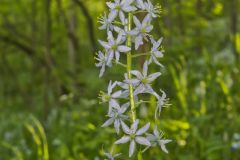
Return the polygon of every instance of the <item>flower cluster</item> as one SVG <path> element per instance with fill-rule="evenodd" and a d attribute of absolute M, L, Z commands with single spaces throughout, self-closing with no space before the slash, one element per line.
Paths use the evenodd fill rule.
<path fill-rule="evenodd" d="M 135 111 L 139 104 L 149 102 L 138 99 L 141 94 L 148 94 L 152 95 L 156 98 L 157 104 L 155 111 L 155 120 L 159 117 L 162 107 L 166 106 L 167 101 L 165 92 L 160 89 L 160 92 L 155 91 L 152 86 L 152 84 L 161 74 L 160 72 L 152 73 L 148 73 L 149 64 L 150 65 L 154 63 L 161 67 L 163 66 L 158 59 L 163 57 L 163 51 L 160 49 L 163 38 L 157 40 L 150 34 L 153 29 L 152 20 L 159 17 L 160 7 L 152 4 L 150 0 L 116 0 L 106 3 L 109 8 L 109 14 L 104 14 L 100 19 L 101 26 L 98 29 L 107 31 L 107 40 L 99 40 L 99 42 L 104 49 L 103 51 L 98 51 L 96 59 L 97 61 L 96 66 L 100 68 L 100 77 L 102 77 L 107 67 L 112 67 L 113 63 L 126 68 L 126 72 L 122 81 L 110 81 L 108 87 L 107 92 L 100 92 L 100 96 L 101 102 L 108 104 L 108 118 L 102 126 L 103 127 L 108 127 L 113 125 L 117 135 L 122 134 L 122 137 L 115 142 L 116 145 L 120 144 L 129 143 L 129 157 L 132 157 L 138 145 L 144 145 L 147 149 L 153 146 L 159 145 L 164 152 L 168 153 L 165 145 L 172 141 L 167 139 L 163 139 L 163 135 L 159 133 L 157 127 L 155 126 L 152 134 L 147 132 L 151 128 L 151 124 L 147 123 L 139 129 L 140 121 L 137 116 Z M 132 59 L 146 55 L 148 57 L 144 63 L 142 71 L 134 70 L 132 68 Z M 152 47 L 150 51 L 146 53 L 137 53 L 140 47 L 146 43 L 150 43 Z M 107 152 L 106 156 L 111 160 L 117 157 Z M 125 56 L 127 60 L 126 64 L 122 63 L 120 57 Z M 140 14 L 145 16 L 142 20 L 138 18 Z M 131 120 L 133 122 L 128 125 Z"/>

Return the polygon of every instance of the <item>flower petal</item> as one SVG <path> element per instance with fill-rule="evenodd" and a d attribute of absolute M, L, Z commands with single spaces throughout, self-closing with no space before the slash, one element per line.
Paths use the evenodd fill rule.
<path fill-rule="evenodd" d="M 128 6 L 133 3 L 134 0 L 122 0 L 122 3 L 121 4 Z"/>
<path fill-rule="evenodd" d="M 133 20 L 137 28 L 141 28 L 141 24 L 137 17 L 135 16 L 133 16 Z"/>
<path fill-rule="evenodd" d="M 125 98 L 129 97 L 129 90 L 126 90 L 122 92 L 121 97 L 121 98 Z"/>
<path fill-rule="evenodd" d="M 140 72 L 136 70 L 132 70 L 131 73 L 131 74 L 135 75 L 138 79 L 143 79 L 143 77 L 141 73 L 142 72 Z"/>
<path fill-rule="evenodd" d="M 118 140 L 113 144 L 123 144 L 128 142 L 129 140 L 130 142 L 130 137 L 128 136 L 124 136 L 120 139 Z"/>
<path fill-rule="evenodd" d="M 101 127 L 107 127 L 113 123 L 114 119 L 115 118 L 111 118 L 107 120 Z"/>
<path fill-rule="evenodd" d="M 100 72 L 99 77 L 102 77 L 105 71 L 105 65 L 102 65 Z"/>
<path fill-rule="evenodd" d="M 145 91 L 144 89 L 144 93 L 147 93 L 155 95 L 156 91 L 155 93 L 154 91 L 150 85 L 149 84 L 145 84 L 144 87 Z"/>
<path fill-rule="evenodd" d="M 135 150 L 136 146 L 136 143 L 133 139 L 130 143 L 129 152 L 129 156 L 130 158 L 133 154 Z"/>
<path fill-rule="evenodd" d="M 107 59 L 107 65 L 111 67 L 113 58 L 114 56 L 114 52 L 112 50 L 108 52 Z"/>
<path fill-rule="evenodd" d="M 122 28 L 118 27 L 119 26 L 114 26 L 114 31 L 116 31 L 118 33 L 123 32 Z"/>
<path fill-rule="evenodd" d="M 131 48 L 123 45 L 119 46 L 118 47 L 118 51 L 121 52 L 128 52 L 132 49 Z"/>
<path fill-rule="evenodd" d="M 120 113 L 122 114 L 123 113 L 127 110 L 130 105 L 130 103 L 128 102 L 124 104 L 123 104 L 120 109 Z"/>
<path fill-rule="evenodd" d="M 120 57 L 120 53 L 117 51 L 115 51 L 115 57 L 117 62 L 119 62 Z"/>
<path fill-rule="evenodd" d="M 138 95 L 139 94 L 144 93 L 145 89 L 144 85 L 142 84 L 141 84 L 135 89 L 134 94 L 134 95 Z"/>
<path fill-rule="evenodd" d="M 118 157 L 123 153 L 119 153 L 117 154 L 116 154 L 112 157 L 114 158 Z"/>
<path fill-rule="evenodd" d="M 138 119 L 136 120 L 135 121 L 131 126 L 131 129 L 132 133 L 136 133 L 138 127 L 139 121 Z"/>
<path fill-rule="evenodd" d="M 117 37 L 116 44 L 120 44 L 123 38 L 123 33 L 124 35 L 123 30 L 120 30 L 120 31 Z"/>
<path fill-rule="evenodd" d="M 135 48 L 136 50 L 140 47 L 139 46 L 143 44 L 143 36 L 141 34 L 139 35 L 135 38 Z"/>
<path fill-rule="evenodd" d="M 123 11 L 128 12 L 134 11 L 138 9 L 137 8 L 133 6 L 124 6 L 122 9 Z"/>
<path fill-rule="evenodd" d="M 147 77 L 148 67 L 148 63 L 149 62 L 145 61 L 143 67 L 143 76 L 146 77 Z"/>
<path fill-rule="evenodd" d="M 164 67 L 157 59 L 156 57 L 151 58 L 153 59 L 154 63 L 160 66 L 160 67 Z"/>
<path fill-rule="evenodd" d="M 168 150 L 167 150 L 165 145 L 168 143 L 172 141 L 173 140 L 161 140 L 159 141 L 161 149 L 166 153 L 168 153 Z"/>
<path fill-rule="evenodd" d="M 153 27 L 154 26 L 150 25 L 145 28 L 145 29 L 148 34 L 153 28 Z"/>
<path fill-rule="evenodd" d="M 111 11 L 108 16 L 109 21 L 111 22 L 117 17 L 118 11 L 115 9 L 111 10 Z"/>
<path fill-rule="evenodd" d="M 122 121 L 121 120 L 121 125 L 124 133 L 126 134 L 130 134 L 130 130 L 128 126 Z"/>
<path fill-rule="evenodd" d="M 137 4 L 137 5 L 139 8 L 144 10 L 145 8 L 145 6 L 142 0 L 136 0 Z"/>
<path fill-rule="evenodd" d="M 162 74 L 159 72 L 155 72 L 157 73 L 154 73 L 150 75 L 149 75 L 147 79 L 148 79 L 148 83 L 150 83 L 160 76 Z"/>
<path fill-rule="evenodd" d="M 116 119 L 114 122 L 114 127 L 116 131 L 117 134 L 119 134 L 120 128 L 120 123 L 119 119 Z"/>
<path fill-rule="evenodd" d="M 147 134 L 147 139 L 151 144 L 151 142 L 155 142 L 156 141 L 156 137 L 152 134 L 148 134 L 147 132 L 146 136 Z"/>
<path fill-rule="evenodd" d="M 157 48 L 162 44 L 163 38 L 162 36 L 157 42 L 156 44 Z"/>
<path fill-rule="evenodd" d="M 141 144 L 142 145 L 151 146 L 151 143 L 144 137 L 137 136 L 135 139 L 137 143 Z"/>
<path fill-rule="evenodd" d="M 153 132 L 156 137 L 160 137 L 160 136 L 157 126 L 155 126 Z"/>
<path fill-rule="evenodd" d="M 108 94 L 109 96 L 112 92 L 113 87 L 112 86 L 112 80 L 110 80 L 108 86 Z"/>
<path fill-rule="evenodd" d="M 118 91 L 112 94 L 113 99 L 114 98 L 119 98 L 121 95 L 122 91 Z"/>
<path fill-rule="evenodd" d="M 151 15 L 147 14 L 144 18 L 142 23 L 144 27 L 145 26 L 146 26 L 150 23 L 151 19 Z"/>
<path fill-rule="evenodd" d="M 125 15 L 121 13 L 120 15 L 119 13 L 119 17 L 122 23 L 125 24 L 126 20 Z"/>
<path fill-rule="evenodd" d="M 108 43 L 100 40 L 98 40 L 101 45 L 106 49 L 110 49 L 111 47 Z"/>
<path fill-rule="evenodd" d="M 150 127 L 150 123 L 147 123 L 146 125 L 139 129 L 136 133 L 137 136 L 141 135 L 146 132 L 149 128 Z"/>
<path fill-rule="evenodd" d="M 116 109 L 116 106 L 119 106 L 118 102 L 114 99 L 110 99 L 109 102 L 109 107 L 115 107 Z"/>
<path fill-rule="evenodd" d="M 123 81 L 126 83 L 136 85 L 140 83 L 140 80 L 136 79 L 128 79 Z"/>
<path fill-rule="evenodd" d="M 155 51 L 154 54 L 157 58 L 162 58 L 163 57 L 163 53 L 160 51 Z"/>
<path fill-rule="evenodd" d="M 133 29 L 135 30 L 128 31 L 128 34 L 132 36 L 135 36 L 139 34 L 139 31 L 137 29 Z"/>
<path fill-rule="evenodd" d="M 110 2 L 106 2 L 107 6 L 111 9 L 113 9 L 115 6 L 115 4 Z"/>
<path fill-rule="evenodd" d="M 114 44 L 114 39 L 113 35 L 111 31 L 108 31 L 108 42 L 109 40 L 110 44 Z"/>
<path fill-rule="evenodd" d="M 107 158 L 112 159 L 112 157 L 113 159 L 112 154 L 108 153 L 104 153 L 104 154 Z"/>

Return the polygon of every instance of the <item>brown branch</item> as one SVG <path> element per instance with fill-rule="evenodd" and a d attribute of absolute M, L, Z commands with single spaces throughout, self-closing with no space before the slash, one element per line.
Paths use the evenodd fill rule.
<path fill-rule="evenodd" d="M 35 57 L 36 53 L 35 49 L 30 46 L 23 43 L 15 39 L 13 39 L 9 36 L 5 35 L 0 35 L 0 41 L 9 45 L 11 45 L 22 51 L 24 53 L 31 59 L 33 60 L 35 59 L 34 55 Z M 46 63 L 43 58 L 39 58 L 38 61 L 43 66 L 47 66 Z"/>
<path fill-rule="evenodd" d="M 45 60 L 48 65 L 49 69 L 51 70 L 51 69 L 54 64 L 54 60 L 51 54 L 52 42 L 52 27 L 51 8 L 52 0 L 46 0 L 45 3 L 46 9 L 46 13 L 45 17 L 46 16 L 45 37 Z"/>
<path fill-rule="evenodd" d="M 92 46 L 92 48 L 93 54 L 96 50 L 96 43 L 94 31 L 94 26 L 92 18 L 90 14 L 89 13 L 89 12 L 81 0 L 74 0 L 74 1 L 80 8 L 87 21 L 89 38 L 90 38 L 90 42 Z"/>
<path fill-rule="evenodd" d="M 70 24 L 66 14 L 65 13 L 62 6 L 62 2 L 61 0 L 57 0 L 57 3 L 60 14 L 64 22 L 64 24 L 67 29 L 68 38 L 69 38 L 73 45 L 75 50 L 79 50 L 79 41 L 75 34 L 76 33 L 73 33 L 70 29 L 69 23 Z"/>
<path fill-rule="evenodd" d="M 35 54 L 35 50 L 29 46 L 25 44 L 20 42 L 17 40 L 13 39 L 8 36 L 4 35 L 0 35 L 0 41 L 3 41 L 5 43 L 10 44 L 16 47 L 24 52 L 29 56 L 31 57 Z"/>
<path fill-rule="evenodd" d="M 202 34 L 202 30 L 201 26 L 198 25 L 195 30 L 196 38 L 196 50 L 195 52 L 199 54 L 202 54 L 203 50 L 203 43 L 202 38 L 203 40 Z M 196 15 L 199 19 L 203 17 L 203 13 L 202 8 L 203 10 L 202 6 L 203 8 L 203 1 L 201 0 L 197 0 L 196 3 Z"/>
<path fill-rule="evenodd" d="M 183 29 L 185 28 L 184 25 L 183 17 L 182 13 L 183 15 L 182 8 L 183 10 L 182 4 L 182 0 L 176 0 L 177 4 L 177 10 L 178 12 L 177 16 L 179 28 L 182 38 L 185 34 L 185 30 Z"/>

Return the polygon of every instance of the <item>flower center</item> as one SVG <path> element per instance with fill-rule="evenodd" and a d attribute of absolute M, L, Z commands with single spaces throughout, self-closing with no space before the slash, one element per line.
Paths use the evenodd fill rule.
<path fill-rule="evenodd" d="M 102 96 L 103 103 L 104 102 L 108 102 L 111 98 L 112 97 L 106 94 Z"/>
<path fill-rule="evenodd" d="M 146 33 L 146 29 L 144 28 L 142 28 L 141 31 L 141 33 Z"/>
<path fill-rule="evenodd" d="M 118 118 L 118 113 L 116 111 L 114 114 L 115 119 L 116 118 Z"/>
<path fill-rule="evenodd" d="M 116 5 L 115 9 L 120 10 L 121 10 L 121 5 Z"/>
<path fill-rule="evenodd" d="M 136 135 L 137 134 L 131 134 L 130 137 L 131 139 L 135 139 Z"/>
<path fill-rule="evenodd" d="M 115 44 L 113 45 L 112 45 L 111 49 L 114 50 L 115 50 L 119 47 Z"/>
<path fill-rule="evenodd" d="M 146 83 L 148 82 L 147 78 L 145 78 L 140 81 L 145 84 Z"/>

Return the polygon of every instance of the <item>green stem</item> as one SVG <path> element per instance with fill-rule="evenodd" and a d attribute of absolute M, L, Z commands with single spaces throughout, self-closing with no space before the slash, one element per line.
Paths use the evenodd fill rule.
<path fill-rule="evenodd" d="M 133 89 L 133 85 L 131 84 L 129 84 L 129 94 L 131 109 L 131 116 L 133 123 L 136 119 L 136 114 L 135 109 L 136 111 L 135 105 Z M 127 67 L 128 79 L 132 79 L 131 71 L 132 67 L 132 55 L 131 51 L 127 53 Z M 128 30 L 129 32 L 132 28 L 132 23 L 133 15 L 134 14 L 130 13 L 128 15 Z M 127 46 L 131 48 L 132 48 L 132 38 L 130 34 L 127 38 Z M 138 160 L 142 160 L 142 155 L 141 150 L 138 154 Z"/>
<path fill-rule="evenodd" d="M 120 62 L 117 62 L 115 59 L 114 62 L 116 65 L 119 65 L 125 68 L 127 68 L 127 65 L 124 64 Z"/>
<path fill-rule="evenodd" d="M 141 56 L 145 56 L 149 55 L 149 52 L 145 52 L 147 53 L 143 53 L 132 55 L 132 58 L 136 58 Z"/>
<path fill-rule="evenodd" d="M 112 24 L 123 26 L 124 26 L 121 22 L 117 21 L 113 21 L 115 22 L 112 22 Z"/>
<path fill-rule="evenodd" d="M 134 14 L 143 13 L 148 13 L 148 11 L 145 11 L 141 10 L 139 11 L 135 11 Z"/>
<path fill-rule="evenodd" d="M 131 113 L 132 121 L 134 122 L 136 120 L 135 105 L 133 92 L 133 88 L 132 84 L 129 84 L 129 95 L 130 93 L 129 99 L 130 97 Z M 132 67 L 132 54 L 130 50 L 127 54 L 127 69 L 128 79 L 132 79 L 131 71 Z M 132 28 L 132 21 L 133 15 L 134 14 L 130 13 L 128 15 L 128 30 L 130 31 Z M 128 35 L 127 40 L 127 46 L 131 48 L 132 48 L 132 39 L 131 35 Z"/>
<path fill-rule="evenodd" d="M 152 103 L 149 101 L 140 101 L 136 103 L 137 106 L 143 103 Z"/>
<path fill-rule="evenodd" d="M 146 151 L 151 147 L 149 146 L 148 146 L 142 151 L 140 152 L 143 153 Z"/>
<path fill-rule="evenodd" d="M 138 160 L 143 160 L 142 153 L 141 149 L 138 153 L 137 158 L 138 156 Z"/>

